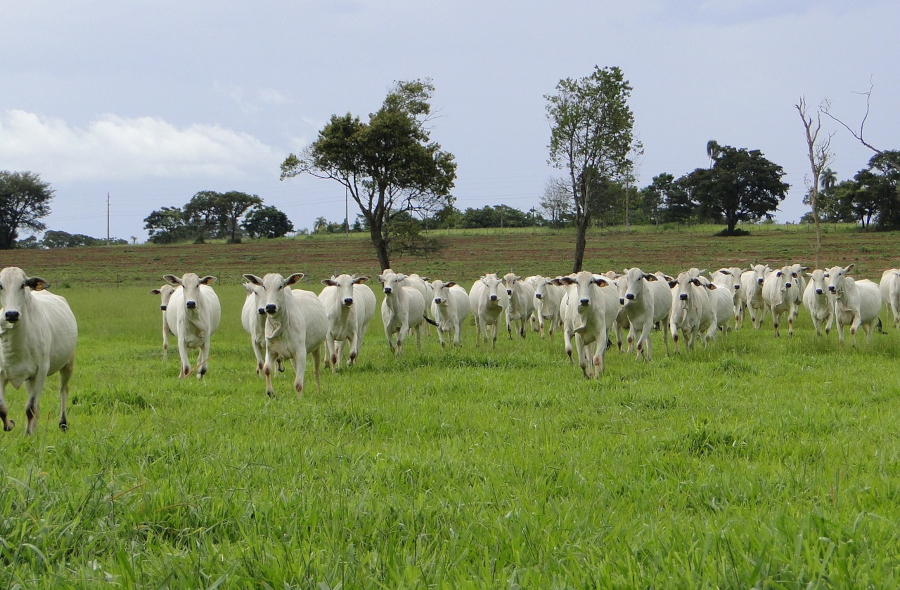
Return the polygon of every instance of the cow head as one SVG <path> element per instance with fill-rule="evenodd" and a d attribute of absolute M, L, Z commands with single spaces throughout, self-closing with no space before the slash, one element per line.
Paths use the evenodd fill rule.
<path fill-rule="evenodd" d="M 50 287 L 50 283 L 39 277 L 29 277 L 18 267 L 8 267 L 0 271 L 0 306 L 2 306 L 3 314 L 1 320 L 4 328 L 10 328 L 16 325 L 27 312 L 32 291 L 39 291 Z"/>
<path fill-rule="evenodd" d="M 165 311 L 166 310 L 168 303 L 173 293 L 175 292 L 175 288 L 171 284 L 167 283 L 158 288 L 151 290 L 149 294 L 155 295 L 159 295 L 161 299 L 160 310 Z"/>
<path fill-rule="evenodd" d="M 585 308 L 591 305 L 593 298 L 596 294 L 596 288 L 605 288 L 615 284 L 608 278 L 601 275 L 595 275 L 586 271 L 582 271 L 572 276 L 559 277 L 559 280 L 563 285 L 576 287 L 576 298 L 580 308 Z"/>
<path fill-rule="evenodd" d="M 828 288 L 826 271 L 820 269 L 816 269 L 811 273 L 806 274 L 810 278 L 810 282 L 816 296 L 824 296 Z"/>
<path fill-rule="evenodd" d="M 170 274 L 164 275 L 164 279 L 170 283 L 173 287 L 181 286 L 183 290 L 185 308 L 188 312 L 197 310 L 197 305 L 200 300 L 200 285 L 210 286 L 217 278 L 209 275 L 201 278 L 196 273 L 186 273 L 180 278 Z"/>
<path fill-rule="evenodd" d="M 289 287 L 297 283 L 304 277 L 304 273 L 294 273 L 286 278 L 277 273 L 268 273 L 263 278 L 250 274 L 243 275 L 246 280 L 255 285 L 262 287 L 265 292 L 265 313 L 270 316 L 276 315 L 283 311 L 286 291 L 290 291 Z"/>
<path fill-rule="evenodd" d="M 481 277 L 480 281 L 485 285 L 487 297 L 489 301 L 497 302 L 499 299 L 498 290 L 502 280 L 493 273 Z"/>
<path fill-rule="evenodd" d="M 445 305 L 449 299 L 450 295 L 450 289 L 458 283 L 452 281 L 446 282 L 446 283 L 440 280 L 434 280 L 431 284 L 433 289 L 434 299 L 434 303 L 438 305 Z"/>
<path fill-rule="evenodd" d="M 843 292 L 844 286 L 844 280 L 851 271 L 855 264 L 852 263 L 846 267 L 835 266 L 828 269 L 825 276 L 828 280 L 828 292 L 834 294 L 839 294 Z"/>
<path fill-rule="evenodd" d="M 353 275 L 342 274 L 338 276 L 333 276 L 329 279 L 323 279 L 322 283 L 327 286 L 336 287 L 338 292 L 338 299 L 342 305 L 348 307 L 352 306 L 354 302 L 353 285 L 360 284 L 364 284 L 369 278 L 365 276 L 357 277 Z"/>

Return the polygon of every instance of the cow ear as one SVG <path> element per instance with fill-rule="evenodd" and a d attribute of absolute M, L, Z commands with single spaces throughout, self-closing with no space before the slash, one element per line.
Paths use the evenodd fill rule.
<path fill-rule="evenodd" d="M 645 273 L 644 276 L 645 280 L 646 280 L 650 282 L 654 282 L 658 280 L 658 278 L 654 275 L 649 273 Z"/>
<path fill-rule="evenodd" d="M 844 268 L 844 271 L 849 274 L 855 265 L 855 263 L 851 263 L 851 264 Z"/>
<path fill-rule="evenodd" d="M 445 284 L 445 286 L 450 287 L 456 286 L 458 284 L 454 281 L 449 281 L 449 282 Z"/>
<path fill-rule="evenodd" d="M 362 277 L 356 277 L 353 282 L 355 284 L 363 284 L 369 280 L 369 277 L 365 276 L 360 276 Z"/>
<path fill-rule="evenodd" d="M 690 281 L 693 285 L 694 285 L 699 287 L 704 285 L 696 278 L 695 278 Z"/>
<path fill-rule="evenodd" d="M 181 278 L 171 274 L 167 274 L 163 276 L 166 281 L 175 286 L 181 286 L 182 282 Z"/>
<path fill-rule="evenodd" d="M 24 284 L 34 291 L 40 291 L 45 289 L 49 289 L 50 283 L 43 279 L 39 277 L 31 277 L 26 279 Z"/>
<path fill-rule="evenodd" d="M 208 275 L 200 279 L 200 284 L 208 286 L 217 281 L 217 278 L 214 276 Z"/>
<path fill-rule="evenodd" d="M 257 276 L 252 274 L 244 274 L 243 277 L 251 283 L 259 286 L 263 286 L 263 280 Z"/>
<path fill-rule="evenodd" d="M 335 281 L 331 278 L 327 279 L 322 279 L 321 283 L 327 286 L 337 286 L 337 282 Z"/>
<path fill-rule="evenodd" d="M 284 281 L 284 286 L 290 286 L 295 284 L 301 280 L 305 276 L 304 273 L 294 273 L 287 277 Z"/>
<path fill-rule="evenodd" d="M 160 295 L 161 293 L 162 292 L 158 289 L 152 289 L 150 292 L 150 294 L 155 295 Z"/>
<path fill-rule="evenodd" d="M 676 287 L 678 283 L 676 280 L 669 280 L 668 283 L 671 289 L 672 288 Z"/>
<path fill-rule="evenodd" d="M 717 288 L 717 286 L 716 285 L 712 283 L 709 283 L 705 286 L 710 290 L 716 290 Z"/>

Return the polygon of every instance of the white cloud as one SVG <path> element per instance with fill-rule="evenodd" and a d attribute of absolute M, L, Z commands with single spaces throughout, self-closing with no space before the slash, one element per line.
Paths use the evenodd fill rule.
<path fill-rule="evenodd" d="M 195 125 L 179 128 L 162 119 L 153 117 L 125 118 L 113 115 L 106 115 L 82 128 L 74 127 L 59 119 L 46 118 L 23 110 L 8 110 L 0 116 L 0 161 L 5 169 L 33 171 L 52 181 L 80 181 L 149 178 L 186 178 L 195 176 L 231 179 L 244 178 L 260 169 L 277 167 L 282 155 L 252 136 L 214 125 Z"/>

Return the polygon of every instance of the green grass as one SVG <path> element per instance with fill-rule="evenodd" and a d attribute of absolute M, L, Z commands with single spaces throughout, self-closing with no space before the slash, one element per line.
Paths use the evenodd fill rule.
<path fill-rule="evenodd" d="M 162 360 L 157 301 L 146 293 L 160 278 L 148 272 L 143 286 L 87 288 L 83 284 L 102 283 L 85 268 L 77 285 L 53 290 L 68 298 L 80 324 L 78 359 L 70 398 L 68 434 L 57 430 L 58 378 L 48 380 L 36 436 L 24 436 L 24 391 L 7 388 L 7 399 L 18 426 L 0 437 L 0 585 L 9 588 L 262 588 L 891 588 L 900 586 L 900 411 L 897 406 L 900 333 L 875 334 L 872 342 L 840 347 L 834 334 L 818 340 L 804 311 L 793 338 L 774 339 L 770 321 L 758 332 L 748 328 L 687 353 L 666 358 L 660 333 L 653 332 L 654 360 L 648 364 L 611 349 L 601 381 L 586 381 L 565 356 L 560 338 L 509 340 L 503 332 L 495 348 L 474 346 L 473 327 L 464 326 L 462 349 L 442 351 L 433 334 L 395 360 L 388 352 L 377 313 L 355 368 L 323 372 L 321 393 L 316 390 L 310 366 L 302 399 L 291 389 L 292 368 L 275 379 L 277 398 L 268 399 L 238 318 L 244 292 L 235 282 L 217 287 L 224 312 L 205 380 L 179 380 L 177 351 Z"/>

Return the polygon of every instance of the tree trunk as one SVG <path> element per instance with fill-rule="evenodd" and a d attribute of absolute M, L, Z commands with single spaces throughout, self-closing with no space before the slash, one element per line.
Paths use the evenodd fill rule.
<path fill-rule="evenodd" d="M 375 223 L 373 219 L 369 219 L 370 236 L 375 249 L 378 260 L 382 271 L 390 267 L 389 258 L 387 248 L 387 242 L 382 233 L 382 227 L 381 223 Z"/>
<path fill-rule="evenodd" d="M 573 268 L 573 272 L 576 273 L 583 271 L 583 262 L 586 245 L 586 232 L 589 221 L 588 215 L 582 214 L 576 221 L 576 242 Z"/>

